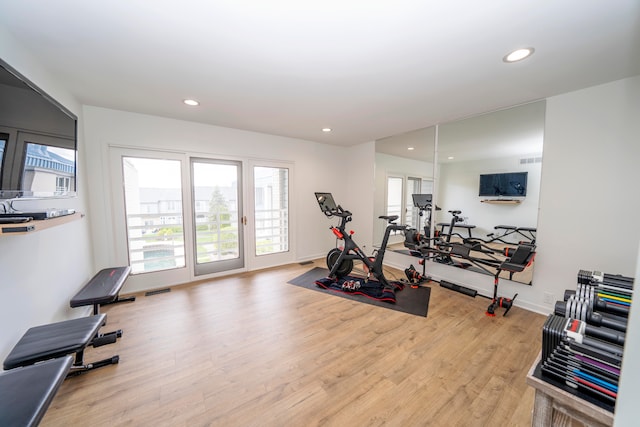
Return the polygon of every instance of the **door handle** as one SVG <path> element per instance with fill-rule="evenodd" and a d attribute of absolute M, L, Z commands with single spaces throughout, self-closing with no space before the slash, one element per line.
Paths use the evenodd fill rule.
<path fill-rule="evenodd" d="M 242 223 L 245 227 L 247 224 L 247 218 L 248 217 L 244 216 L 242 218 Z"/>

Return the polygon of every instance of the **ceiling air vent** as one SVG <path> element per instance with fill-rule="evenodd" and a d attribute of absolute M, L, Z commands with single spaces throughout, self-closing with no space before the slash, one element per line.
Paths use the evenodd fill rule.
<path fill-rule="evenodd" d="M 542 161 L 542 157 L 533 157 L 529 158 L 524 158 L 520 159 L 520 164 L 524 164 L 541 163 Z"/>

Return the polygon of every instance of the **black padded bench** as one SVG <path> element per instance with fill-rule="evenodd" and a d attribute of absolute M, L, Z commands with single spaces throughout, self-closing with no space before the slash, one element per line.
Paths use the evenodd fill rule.
<path fill-rule="evenodd" d="M 104 366 L 118 363 L 119 359 L 117 355 L 97 362 L 89 363 L 84 363 L 84 349 L 90 345 L 96 347 L 113 342 L 109 340 L 102 340 L 98 332 L 100 328 L 106 321 L 106 314 L 79 318 L 30 328 L 14 347 L 4 361 L 3 366 L 5 370 L 27 366 L 46 360 L 75 354 L 75 360 L 71 369 L 71 373 L 78 373 Z"/>
<path fill-rule="evenodd" d="M 523 270 L 533 262 L 535 255 L 535 246 L 528 244 L 520 244 L 512 254 L 509 254 L 509 258 L 500 265 L 499 269 L 505 271 L 509 271 L 509 279 L 511 280 L 514 273 L 522 272 Z"/>
<path fill-rule="evenodd" d="M 471 230 L 477 227 L 474 225 L 460 224 L 456 224 L 455 223 L 454 228 L 463 228 L 467 230 L 469 239 L 470 238 L 472 238 Z M 451 223 L 438 223 L 437 226 L 440 227 L 440 233 L 441 235 L 445 235 L 444 230 L 451 227 Z M 449 230 L 449 234 L 453 234 L 453 230 Z"/>
<path fill-rule="evenodd" d="M 102 269 L 95 275 L 90 280 L 70 301 L 71 308 L 93 305 L 93 314 L 97 316 L 100 312 L 100 306 L 114 303 L 135 301 L 135 297 L 120 298 L 119 293 L 131 270 L 130 266 L 114 267 Z M 103 344 L 113 343 L 122 336 L 122 330 L 117 330 L 102 335 L 100 339 L 104 341 Z"/>
<path fill-rule="evenodd" d="M 72 356 L 66 356 L 37 364 L 8 371 L 0 374 L 0 426 L 38 426 L 50 404 L 69 371 L 72 361 Z"/>
<path fill-rule="evenodd" d="M 532 227 L 520 227 L 505 225 L 498 225 L 493 228 L 499 230 L 504 230 L 504 233 L 501 235 L 496 237 L 494 240 L 503 241 L 500 239 L 514 233 L 519 234 L 525 238 L 531 243 L 535 243 L 536 238 L 536 234 L 537 229 Z"/>
<path fill-rule="evenodd" d="M 128 265 L 123 267 L 115 267 L 102 269 L 71 299 L 70 304 L 72 308 L 90 305 L 93 305 L 93 315 L 99 314 L 100 305 L 129 301 L 135 301 L 135 297 L 123 298 L 119 298 L 119 293 L 131 270 Z"/>

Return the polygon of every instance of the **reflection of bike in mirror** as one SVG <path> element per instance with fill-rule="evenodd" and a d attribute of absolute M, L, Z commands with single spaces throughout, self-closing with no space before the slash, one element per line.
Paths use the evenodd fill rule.
<path fill-rule="evenodd" d="M 445 234 L 435 230 L 433 238 L 430 238 L 431 218 L 431 198 L 429 197 L 428 205 L 423 208 L 427 211 L 427 218 L 425 221 L 424 234 L 420 233 L 415 229 L 411 228 L 406 231 L 404 245 L 413 255 L 418 256 L 427 257 L 433 261 L 445 264 L 456 264 L 446 251 L 439 252 L 431 250 L 433 248 L 449 247 L 453 236 L 457 237 L 464 240 L 463 236 L 453 231 L 457 224 L 465 221 L 460 210 L 451 210 L 447 211 L 453 216 L 449 225 L 449 232 Z M 416 198 L 414 193 L 414 204 L 421 209 L 420 213 L 422 217 L 422 209 L 419 205 L 415 204 Z M 441 209 L 436 206 L 436 211 Z M 464 264 L 459 266 L 466 267 Z M 426 195 L 417 195 L 421 197 Z"/>
<path fill-rule="evenodd" d="M 367 257 L 362 250 L 354 241 L 352 237 L 354 232 L 345 230 L 346 224 L 352 220 L 352 213 L 336 204 L 331 193 L 315 193 L 316 198 L 323 213 L 328 217 L 340 217 L 339 226 L 330 226 L 331 230 L 338 240 L 342 240 L 344 244 L 342 248 L 337 247 L 329 251 L 326 258 L 328 268 L 330 269 L 329 278 L 338 279 L 346 276 L 353 270 L 354 260 L 362 262 L 367 273 L 367 281 L 372 276 L 386 288 L 392 289 L 393 287 L 384 276 L 383 269 L 383 261 L 389 237 L 392 231 L 406 231 L 406 226 L 394 223 L 398 219 L 397 215 L 378 217 L 388 222 L 382 244 L 373 257 Z"/>
<path fill-rule="evenodd" d="M 413 203 L 415 207 L 419 209 L 419 217 L 425 217 L 422 231 L 415 228 L 407 228 L 405 232 L 404 246 L 412 253 L 419 255 L 423 249 L 429 248 L 431 244 L 431 233 L 432 201 L 432 194 L 412 194 Z M 435 206 L 435 210 L 440 210 L 439 206 Z"/>

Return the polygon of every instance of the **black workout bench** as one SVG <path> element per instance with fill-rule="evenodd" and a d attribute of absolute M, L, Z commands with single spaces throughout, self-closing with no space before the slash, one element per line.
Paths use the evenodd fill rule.
<path fill-rule="evenodd" d="M 499 270 L 508 271 L 510 281 L 515 273 L 521 272 L 532 263 L 535 257 L 535 246 L 531 244 L 523 243 L 510 253 L 507 253 L 508 259 L 500 265 Z"/>
<path fill-rule="evenodd" d="M 0 374 L 0 426 L 38 426 L 60 386 L 66 377 L 72 363 L 72 356 L 66 356 L 34 365 L 11 370 Z"/>
<path fill-rule="evenodd" d="M 100 314 L 96 316 L 83 317 L 30 328 L 26 332 L 14 347 L 4 361 L 3 368 L 9 370 L 35 364 L 45 360 L 63 357 L 75 353 L 75 359 L 70 373 L 74 374 L 112 364 L 118 363 L 119 359 L 117 355 L 97 362 L 89 363 L 84 363 L 84 349 L 90 345 L 96 347 L 116 341 L 103 340 L 97 331 L 106 323 L 106 314 Z"/>
<path fill-rule="evenodd" d="M 119 293 L 131 270 L 128 265 L 123 267 L 105 268 L 97 273 L 73 298 L 69 303 L 72 308 L 83 306 L 92 305 L 94 315 L 99 314 L 100 305 L 111 304 L 121 302 L 135 301 L 135 297 L 120 298 Z"/>
<path fill-rule="evenodd" d="M 104 269 L 97 273 L 73 298 L 70 303 L 71 307 L 76 307 L 92 305 L 94 315 L 30 328 L 23 336 L 9 354 L 4 362 L 4 370 L 30 365 L 49 359 L 61 357 L 75 353 L 75 359 L 70 374 L 74 374 L 119 362 L 118 355 L 96 362 L 90 363 L 84 363 L 84 349 L 89 346 L 97 347 L 108 344 L 115 343 L 122 334 L 122 329 L 105 334 L 100 334 L 99 330 L 106 322 L 106 314 L 99 314 L 100 304 L 108 304 L 123 301 L 134 301 L 135 297 L 120 300 L 118 294 L 130 272 L 130 266 L 122 267 Z"/>
<path fill-rule="evenodd" d="M 69 305 L 73 308 L 91 305 L 93 306 L 93 314 L 96 315 L 100 314 L 100 306 L 122 302 L 130 302 L 135 301 L 135 296 L 126 298 L 120 298 L 119 293 L 131 270 L 128 265 L 123 267 L 116 267 L 101 269 L 71 300 Z M 109 342 L 104 342 L 104 344 L 115 342 L 117 338 L 122 337 L 122 330 L 118 330 L 101 335 L 101 339 Z"/>
<path fill-rule="evenodd" d="M 536 237 L 536 233 L 537 229 L 530 227 L 520 227 L 505 225 L 498 225 L 493 228 L 499 230 L 504 230 L 503 234 L 493 237 L 493 232 L 487 236 L 492 237 L 492 241 L 498 241 L 509 244 L 501 239 L 512 234 L 518 234 L 527 239 L 527 243 L 535 244 Z"/>
<path fill-rule="evenodd" d="M 448 223 L 438 223 L 437 226 L 440 227 L 440 233 L 441 235 L 445 235 L 449 234 L 453 235 L 453 230 L 450 229 L 452 224 Z M 472 238 L 472 229 L 476 228 L 476 226 L 474 225 L 462 224 L 456 224 L 455 223 L 454 228 L 463 228 L 467 230 L 469 239 L 470 238 Z M 449 233 L 445 234 L 444 232 L 445 228 L 449 228 L 449 229 Z"/>

